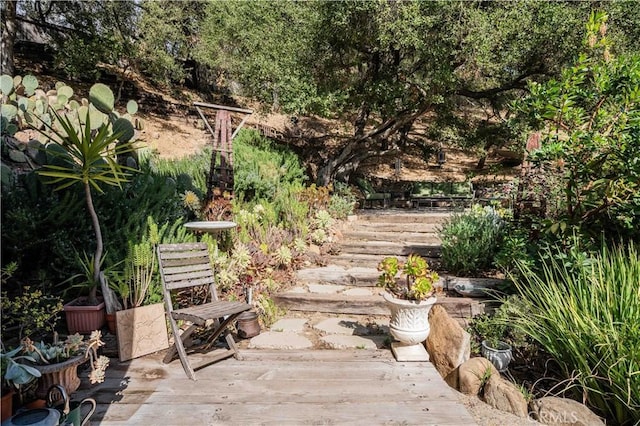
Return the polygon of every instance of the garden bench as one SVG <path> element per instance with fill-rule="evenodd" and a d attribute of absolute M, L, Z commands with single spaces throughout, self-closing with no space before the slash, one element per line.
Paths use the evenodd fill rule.
<path fill-rule="evenodd" d="M 166 313 L 172 329 L 175 345 L 168 352 L 163 361 L 169 364 L 177 351 L 185 372 L 190 379 L 196 380 L 194 370 L 232 356 L 237 356 L 238 350 L 229 328 L 240 313 L 251 309 L 251 305 L 243 302 L 218 300 L 213 269 L 210 261 L 207 243 L 186 243 L 184 244 L 159 244 L 157 252 L 164 294 Z M 191 341 L 190 335 L 200 327 L 209 328 L 213 332 L 208 338 L 211 346 L 220 335 L 224 336 L 228 346 L 227 350 L 217 351 L 198 366 L 192 367 L 189 361 L 185 343 Z M 203 286 L 207 286 L 209 301 L 177 309 L 173 307 L 172 291 L 181 291 Z M 192 323 L 188 329 L 181 333 L 177 321 L 183 321 Z"/>
<path fill-rule="evenodd" d="M 363 199 L 361 200 L 361 204 L 364 208 L 369 202 L 369 207 L 373 207 L 374 202 L 382 203 L 383 207 L 389 207 L 391 199 L 391 193 L 383 192 L 376 192 L 370 182 L 365 179 L 361 178 L 357 179 L 357 183 L 363 194 Z"/>
<path fill-rule="evenodd" d="M 410 193 L 411 206 L 415 208 L 425 205 L 429 207 L 443 206 L 446 207 L 465 207 L 472 204 L 474 197 L 474 190 L 471 182 L 415 182 L 412 186 Z"/>

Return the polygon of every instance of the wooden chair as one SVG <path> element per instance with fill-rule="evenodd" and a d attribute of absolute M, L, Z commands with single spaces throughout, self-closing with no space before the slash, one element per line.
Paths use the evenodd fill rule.
<path fill-rule="evenodd" d="M 164 294 L 166 313 L 172 328 L 175 344 L 168 352 L 164 359 L 165 364 L 171 362 L 177 351 L 185 372 L 190 379 L 195 380 L 195 370 L 231 356 L 237 357 L 238 350 L 234 340 L 228 328 L 239 314 L 252 308 L 249 304 L 242 302 L 220 301 L 217 296 L 214 274 L 210 261 L 207 243 L 186 243 L 184 244 L 162 244 L 158 246 L 157 253 Z M 190 341 L 190 336 L 199 327 L 211 327 L 213 334 L 209 337 L 210 344 L 214 344 L 218 337 L 223 333 L 229 349 L 218 350 L 207 356 L 205 361 L 192 368 L 188 359 L 184 343 Z M 207 285 L 211 301 L 179 309 L 174 309 L 171 296 L 172 291 L 198 287 Z M 178 320 L 188 321 L 192 325 L 181 334 L 177 324 Z"/>

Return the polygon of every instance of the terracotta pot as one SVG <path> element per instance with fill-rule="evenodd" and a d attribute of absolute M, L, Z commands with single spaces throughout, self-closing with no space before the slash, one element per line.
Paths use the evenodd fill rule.
<path fill-rule="evenodd" d="M 87 305 L 82 303 L 86 302 L 86 298 L 78 298 L 64 306 L 68 330 L 70 334 L 79 333 L 84 334 L 88 334 L 95 330 L 101 329 L 105 323 L 105 304 L 103 300 L 97 305 Z"/>
<path fill-rule="evenodd" d="M 387 293 L 382 294 L 391 311 L 390 328 L 391 335 L 400 342 L 410 345 L 414 345 L 422 342 L 426 340 L 430 331 L 430 327 L 428 319 L 429 312 L 436 301 L 436 297 L 431 297 L 422 301 L 415 301 L 400 299 L 394 297 Z"/>
<path fill-rule="evenodd" d="M 35 365 L 34 367 L 41 372 L 41 376 L 38 380 L 37 387 L 35 393 L 37 398 L 46 399 L 50 388 L 54 385 L 58 384 L 64 387 L 68 395 L 70 395 L 77 390 L 81 383 L 77 373 L 77 367 L 87 361 L 83 354 L 59 363 L 47 365 Z"/>
<path fill-rule="evenodd" d="M 25 408 L 30 409 L 47 408 L 47 405 L 46 400 L 42 399 L 37 399 L 25 404 Z"/>
<path fill-rule="evenodd" d="M 116 314 L 114 313 L 110 314 L 106 312 L 106 318 L 107 326 L 110 334 L 117 335 L 117 331 Z"/>
<path fill-rule="evenodd" d="M 1 421 L 3 422 L 7 419 L 11 417 L 13 413 L 13 399 L 14 393 L 11 389 L 2 394 L 1 401 Z"/>

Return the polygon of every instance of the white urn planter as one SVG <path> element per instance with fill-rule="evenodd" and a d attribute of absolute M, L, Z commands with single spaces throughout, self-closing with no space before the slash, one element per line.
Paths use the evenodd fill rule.
<path fill-rule="evenodd" d="M 391 317 L 389 326 L 391 335 L 399 342 L 392 342 L 392 351 L 397 361 L 429 361 L 429 356 L 423 344 L 429 335 L 430 329 L 428 318 L 430 310 L 437 300 L 435 295 L 425 300 L 419 301 L 400 299 L 394 297 L 388 293 L 384 293 L 383 297 L 387 304 L 391 312 Z"/>

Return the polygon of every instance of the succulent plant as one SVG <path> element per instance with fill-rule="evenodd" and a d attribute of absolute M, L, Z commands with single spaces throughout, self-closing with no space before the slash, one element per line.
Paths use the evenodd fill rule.
<path fill-rule="evenodd" d="M 92 86 L 89 93 L 89 99 L 84 98 L 79 101 L 73 98 L 75 92 L 71 87 L 62 82 L 56 82 L 55 88 L 46 92 L 40 88 L 37 78 L 32 75 L 10 77 L 3 74 L 0 78 L 0 91 L 2 95 L 1 115 L 2 119 L 2 134 L 14 135 L 17 131 L 30 127 L 46 131 L 50 127 L 58 131 L 63 130 L 59 122 L 52 120 L 51 110 L 63 117 L 68 117 L 78 131 L 85 123 L 88 111 L 92 130 L 97 130 L 104 124 L 108 124 L 111 133 L 120 133 L 119 142 L 127 142 L 135 139 L 135 129 L 140 130 L 144 127 L 142 120 L 132 116 L 139 110 L 136 101 L 130 100 L 126 105 L 127 114 L 120 116 L 114 109 L 114 95 L 110 88 L 103 84 L 99 83 Z"/>

